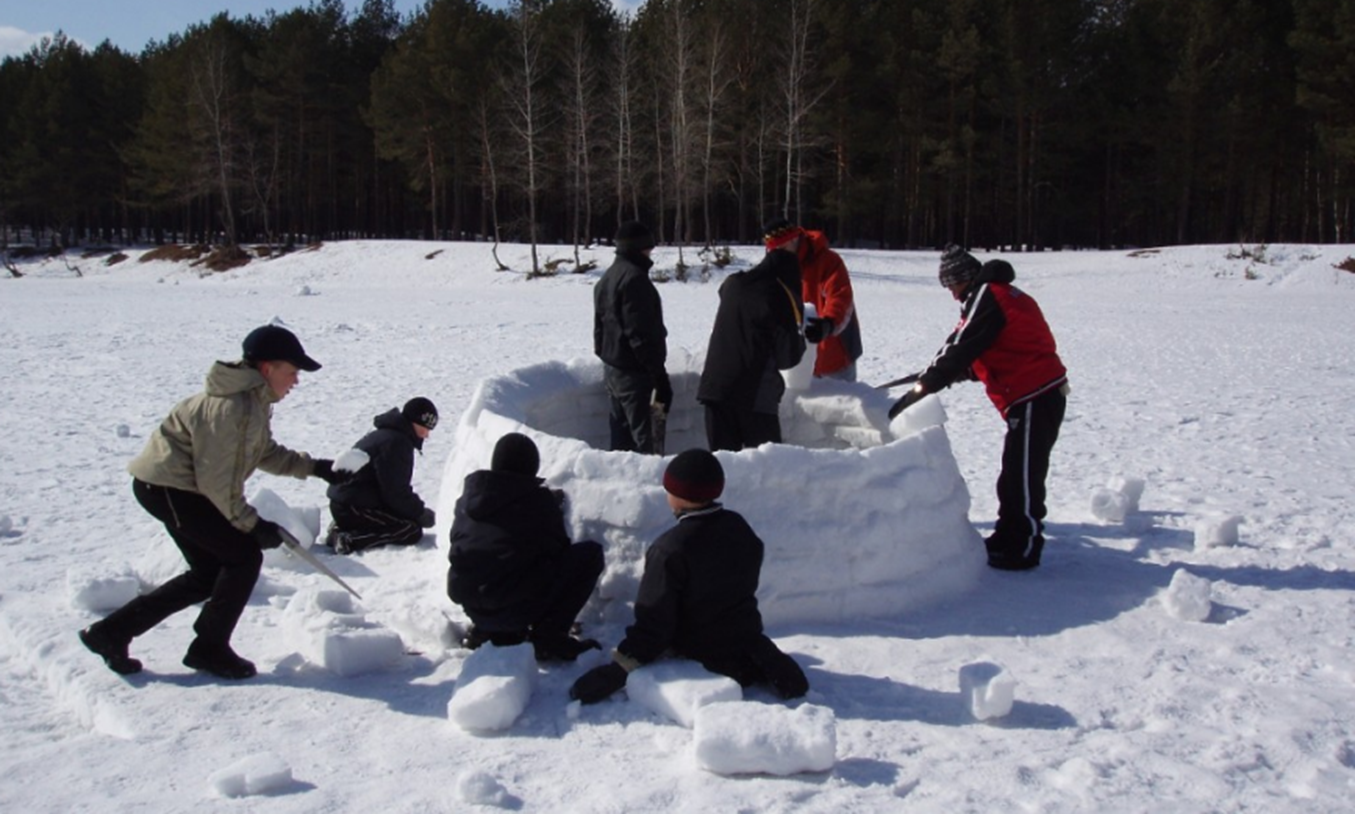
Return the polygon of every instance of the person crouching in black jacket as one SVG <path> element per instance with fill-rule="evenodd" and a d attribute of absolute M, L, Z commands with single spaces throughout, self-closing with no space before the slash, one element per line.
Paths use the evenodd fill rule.
<path fill-rule="evenodd" d="M 708 670 L 731 677 L 742 685 L 767 684 L 783 700 L 805 696 L 810 685 L 799 665 L 764 634 L 756 596 L 765 546 L 742 516 L 716 502 L 724 487 L 724 473 L 713 453 L 694 448 L 677 455 L 665 472 L 663 484 L 678 524 L 658 538 L 646 553 L 645 566 L 635 605 L 635 621 L 613 653 L 613 661 L 587 672 L 574 683 L 569 696 L 586 704 L 600 702 L 624 686 L 629 672 L 666 654 L 696 660 Z"/>
<path fill-rule="evenodd" d="M 412 488 L 415 451 L 421 452 L 423 444 L 438 423 L 438 412 L 432 401 L 422 396 L 407 402 L 401 410 L 392 409 L 373 418 L 374 429 L 357 442 L 356 447 L 369 455 L 369 462 L 346 481 L 329 486 L 328 493 L 332 522 L 324 542 L 340 555 L 386 545 L 410 545 L 420 542 L 424 530 L 435 526 L 435 514 Z"/>
<path fill-rule="evenodd" d="M 573 661 L 581 652 L 600 647 L 595 640 L 571 637 L 573 622 L 595 588 L 604 565 L 602 546 L 592 540 L 571 544 L 562 509 L 563 493 L 546 487 L 538 475 L 539 451 L 530 437 L 511 432 L 497 441 L 489 470 L 477 470 L 466 477 L 463 492 L 457 502 L 450 534 L 448 593 L 451 600 L 462 607 L 474 625 L 461 644 L 473 650 L 487 641 L 501 647 L 531 641 L 538 661 Z"/>

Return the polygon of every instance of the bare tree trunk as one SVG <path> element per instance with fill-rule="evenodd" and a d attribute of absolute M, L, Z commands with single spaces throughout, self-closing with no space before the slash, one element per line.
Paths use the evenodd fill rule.
<path fill-rule="evenodd" d="M 504 96 L 509 106 L 508 123 L 515 139 L 517 151 L 520 156 L 518 183 L 526 198 L 532 276 L 540 276 L 538 202 L 544 183 L 543 147 L 542 143 L 547 126 L 539 85 L 544 74 L 537 7 L 525 0 L 518 0 L 511 9 L 516 31 L 515 54 L 516 63 Z"/>
<path fill-rule="evenodd" d="M 227 46 L 209 34 L 203 41 L 201 49 L 191 61 L 191 78 L 190 85 L 193 103 L 203 118 L 212 164 L 211 169 L 221 201 L 221 217 L 227 245 L 237 246 L 237 238 L 232 196 L 234 161 L 232 137 L 233 125 L 230 106 L 232 102 L 229 84 Z"/>
<path fill-rule="evenodd" d="M 480 128 L 482 152 L 485 196 L 488 200 L 491 216 L 493 243 L 491 251 L 497 270 L 504 271 L 509 269 L 498 256 L 497 249 L 501 240 L 500 225 L 498 205 L 499 187 L 498 175 L 495 162 L 494 142 L 490 124 L 491 118 L 487 96 L 481 96 L 478 120 Z"/>
<path fill-rule="evenodd" d="M 703 105 L 705 117 L 704 126 L 702 194 L 704 229 L 703 242 L 708 249 L 713 242 L 712 205 L 711 197 L 713 192 L 712 170 L 717 142 L 717 122 L 722 99 L 730 83 L 730 79 L 725 69 L 727 38 L 722 27 L 716 25 L 705 42 L 706 50 Z"/>

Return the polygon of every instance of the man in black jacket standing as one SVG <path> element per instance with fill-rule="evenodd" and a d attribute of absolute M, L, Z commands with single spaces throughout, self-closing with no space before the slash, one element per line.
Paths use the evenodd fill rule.
<path fill-rule="evenodd" d="M 798 698 L 808 693 L 808 682 L 800 666 L 764 634 L 756 596 L 765 546 L 742 516 L 716 502 L 724 487 L 724 471 L 713 454 L 694 448 L 677 455 L 664 473 L 663 484 L 678 525 L 660 536 L 646 552 L 644 571 L 635 604 L 635 620 L 613 653 L 613 661 L 589 671 L 572 685 L 570 696 L 584 703 L 600 702 L 625 685 L 629 672 L 670 652 L 677 656 L 697 660 L 708 670 L 731 677 L 744 686 L 767 683 L 780 698 Z"/>
<path fill-rule="evenodd" d="M 663 439 L 657 438 L 652 421 L 652 406 L 658 404 L 665 413 L 671 405 L 673 392 L 666 370 L 666 334 L 660 297 L 648 273 L 653 264 L 650 254 L 655 244 L 651 233 L 642 223 L 632 221 L 621 225 L 616 236 L 616 259 L 595 287 L 594 351 L 604 364 L 604 381 L 611 400 L 610 425 L 610 450 L 659 453 Z"/>
<path fill-rule="evenodd" d="M 780 443 L 782 438 L 778 412 L 785 385 L 779 371 L 794 367 L 802 358 L 806 345 L 800 330 L 802 318 L 800 270 L 797 256 L 798 238 L 769 251 L 762 262 L 749 271 L 735 274 L 726 279 L 719 291 L 720 300 L 696 397 L 704 406 L 709 449 L 736 451 L 769 442 Z"/>
<path fill-rule="evenodd" d="M 468 474 L 451 525 L 448 582 L 448 597 L 463 608 L 474 626 L 462 643 L 472 650 L 487 641 L 502 647 L 530 641 L 539 661 L 573 661 L 581 652 L 598 647 L 597 641 L 574 639 L 569 630 L 591 594 L 604 567 L 603 547 L 590 540 L 571 545 L 562 510 L 563 493 L 548 488 L 537 474 L 540 455 L 532 439 L 519 433 L 508 433 L 497 441 L 489 468 Z"/>
<path fill-rule="evenodd" d="M 385 545 L 409 545 L 419 542 L 425 529 L 435 525 L 435 514 L 412 488 L 414 457 L 439 421 L 435 404 L 423 396 L 409 400 L 400 411 L 393 408 L 373 419 L 374 429 L 357 442 L 356 448 L 367 453 L 370 460 L 350 480 L 330 486 L 327 491 L 333 521 L 324 542 L 341 555 Z"/>

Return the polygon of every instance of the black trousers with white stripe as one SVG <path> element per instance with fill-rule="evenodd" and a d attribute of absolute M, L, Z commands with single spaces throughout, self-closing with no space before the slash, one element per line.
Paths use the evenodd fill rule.
<path fill-rule="evenodd" d="M 1056 389 L 1010 409 L 1007 415 L 1008 427 L 1004 443 L 1001 472 L 997 481 L 998 515 L 993 535 L 986 540 L 990 563 L 1012 567 L 1032 567 L 1039 564 L 1043 543 L 1043 520 L 1046 514 L 1046 480 L 1052 448 L 1057 440 L 1066 409 L 1067 398 L 1061 390 Z"/>
<path fill-rule="evenodd" d="M 349 537 L 351 551 L 359 551 L 380 546 L 397 545 L 414 545 L 422 540 L 423 530 L 419 523 L 393 514 L 384 510 L 352 506 L 347 504 L 331 502 L 330 509 L 334 524 Z"/>

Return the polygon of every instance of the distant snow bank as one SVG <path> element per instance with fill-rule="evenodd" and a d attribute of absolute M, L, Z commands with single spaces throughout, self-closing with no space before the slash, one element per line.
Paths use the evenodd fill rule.
<path fill-rule="evenodd" d="M 967 516 L 971 498 L 950 448 L 939 400 L 929 399 L 890 425 L 886 415 L 890 397 L 865 385 L 815 380 L 808 390 L 788 392 L 782 406 L 783 433 L 791 443 L 717 455 L 726 473 L 725 506 L 743 514 L 767 546 L 758 601 L 768 624 L 809 621 L 828 623 L 899 615 L 970 588 L 983 567 L 983 547 Z M 495 442 L 508 431 L 532 436 L 541 451 L 541 477 L 567 493 L 566 514 L 574 540 L 593 539 L 604 545 L 608 565 L 589 608 L 595 617 L 607 622 L 628 622 L 647 546 L 673 524 L 660 483 L 669 458 L 608 451 L 608 403 L 599 362 L 589 359 L 537 364 L 482 381 L 458 425 L 455 444 L 443 472 L 438 511 L 449 523 L 466 474 L 487 467 Z M 695 398 L 700 360 L 689 356 L 668 361 L 675 392 L 666 445 L 670 455 L 690 447 L 704 447 L 703 413 Z"/>

